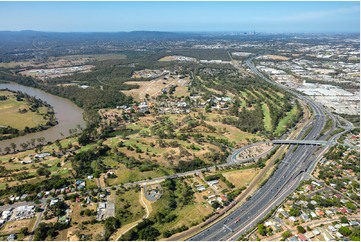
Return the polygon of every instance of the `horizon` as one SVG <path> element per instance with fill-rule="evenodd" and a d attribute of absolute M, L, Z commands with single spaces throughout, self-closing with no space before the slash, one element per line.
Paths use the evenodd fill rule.
<path fill-rule="evenodd" d="M 285 2 L 0 2 L 0 31 L 24 31 L 29 30 L 42 32 L 79 33 L 106 33 L 144 31 L 167 32 L 236 32 L 253 31 L 264 33 L 360 33 L 360 2 L 356 1 L 346 2 L 296 2 L 289 1 Z"/>
<path fill-rule="evenodd" d="M 10 32 L 14 33 L 19 32 L 26 32 L 45 33 L 49 33 L 72 34 L 88 34 L 92 33 L 97 34 L 105 34 L 128 33 L 142 32 L 163 33 L 184 34 L 188 33 L 193 34 L 203 34 L 210 33 L 225 34 L 229 34 L 233 33 L 236 34 L 249 33 L 253 32 L 256 34 L 310 34 L 308 35 L 317 34 L 324 34 L 328 35 L 339 34 L 360 34 L 360 31 L 354 32 L 280 32 L 282 31 L 276 32 L 259 31 L 247 30 L 237 30 L 233 31 L 231 30 L 225 31 L 219 30 L 221 31 L 210 31 L 212 30 L 204 31 L 206 30 L 190 31 L 185 30 L 183 31 L 174 31 L 168 30 L 170 31 L 154 30 L 137 30 L 121 31 L 123 30 L 115 31 L 45 31 L 28 29 L 18 30 L 1 30 L 0 28 L 0 32 Z"/>

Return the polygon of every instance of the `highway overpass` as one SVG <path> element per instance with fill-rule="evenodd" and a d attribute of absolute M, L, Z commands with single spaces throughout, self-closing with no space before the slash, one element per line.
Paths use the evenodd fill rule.
<path fill-rule="evenodd" d="M 332 145 L 335 143 L 333 142 L 321 140 L 274 140 L 270 142 L 274 144 L 285 144 L 302 145 Z"/>

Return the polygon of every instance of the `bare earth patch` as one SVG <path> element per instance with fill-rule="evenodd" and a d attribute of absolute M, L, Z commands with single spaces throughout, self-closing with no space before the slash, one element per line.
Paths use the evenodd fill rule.
<path fill-rule="evenodd" d="M 7 222 L 4 226 L 0 231 L 1 234 L 6 234 L 17 233 L 19 232 L 21 228 L 28 227 L 29 231 L 31 231 L 33 225 L 36 218 L 31 218 L 33 219 L 26 219 L 22 220 L 14 221 Z"/>
<path fill-rule="evenodd" d="M 139 85 L 139 88 L 130 90 L 122 91 L 124 94 L 132 96 L 135 100 L 140 101 L 145 99 L 146 94 L 153 98 L 161 94 L 162 94 L 162 89 L 166 88 L 172 85 L 177 85 L 176 91 L 175 91 L 174 95 L 177 96 L 185 96 L 188 92 L 187 86 L 189 82 L 189 78 L 183 79 L 174 78 L 170 78 L 167 80 L 162 79 L 164 78 L 160 78 L 150 81 L 136 81 L 126 82 L 125 84 L 135 85 Z"/>
<path fill-rule="evenodd" d="M 285 61 L 289 60 L 289 58 L 284 56 L 276 55 L 266 55 L 262 57 L 273 60 L 280 60 Z"/>
<path fill-rule="evenodd" d="M 259 170 L 249 169 L 245 170 L 241 170 L 233 171 L 222 173 L 222 174 L 226 179 L 232 183 L 238 188 L 245 186 L 246 186 L 252 181 L 254 177 L 258 174 Z"/>

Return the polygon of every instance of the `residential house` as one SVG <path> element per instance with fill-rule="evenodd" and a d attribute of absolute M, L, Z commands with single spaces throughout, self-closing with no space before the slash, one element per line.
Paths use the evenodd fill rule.
<path fill-rule="evenodd" d="M 290 221 L 294 223 L 298 221 L 298 219 L 296 217 L 292 216 L 288 218 Z"/>
<path fill-rule="evenodd" d="M 329 225 L 328 228 L 329 231 L 332 232 L 336 232 L 337 231 L 336 228 L 331 225 Z"/>
<path fill-rule="evenodd" d="M 319 229 L 321 232 L 323 236 L 325 241 L 330 241 L 334 240 L 333 236 L 328 233 L 330 232 L 328 232 L 323 228 L 319 228 Z"/>
<path fill-rule="evenodd" d="M 317 218 L 318 217 L 315 212 L 312 211 L 310 214 L 312 218 Z"/>
<path fill-rule="evenodd" d="M 300 217 L 301 217 L 301 219 L 305 220 L 303 221 L 308 221 L 310 219 L 308 215 L 306 213 L 302 213 Z"/>
<path fill-rule="evenodd" d="M 340 239 L 344 237 L 343 236 L 341 233 L 337 232 L 336 231 L 335 236 Z"/>
<path fill-rule="evenodd" d="M 304 234 L 307 239 L 308 240 L 309 240 L 314 237 L 315 237 L 314 233 L 313 233 L 310 231 Z"/>
<path fill-rule="evenodd" d="M 319 229 L 315 228 L 317 229 L 315 229 L 311 232 L 316 236 L 320 235 L 320 233 Z"/>
<path fill-rule="evenodd" d="M 307 241 L 307 239 L 305 235 L 303 234 L 298 234 L 298 239 L 301 241 Z"/>
<path fill-rule="evenodd" d="M 7 241 L 15 241 L 17 237 L 16 238 L 16 234 L 11 234 L 7 237 Z"/>
<path fill-rule="evenodd" d="M 334 213 L 330 210 L 326 210 L 325 212 L 327 216 L 332 216 Z"/>
<path fill-rule="evenodd" d="M 326 214 L 321 210 L 316 210 L 315 213 L 319 216 L 323 216 Z"/>
<path fill-rule="evenodd" d="M 348 212 L 346 208 L 344 207 L 342 208 L 338 208 L 338 212 L 343 213 L 344 213 L 344 214 Z"/>
<path fill-rule="evenodd" d="M 358 226 L 359 224 L 359 222 L 355 221 L 350 221 L 349 224 L 351 226 Z"/>

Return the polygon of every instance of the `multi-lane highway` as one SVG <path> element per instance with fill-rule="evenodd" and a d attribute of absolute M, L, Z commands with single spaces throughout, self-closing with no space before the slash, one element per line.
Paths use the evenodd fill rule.
<path fill-rule="evenodd" d="M 302 179 L 304 179 L 317 161 L 330 146 L 320 146 L 305 145 L 299 146 L 291 145 L 289 151 L 274 173 L 269 179 L 266 184 L 262 187 L 247 201 L 238 208 L 214 224 L 189 239 L 198 241 L 203 240 L 209 241 L 224 240 L 237 240 L 239 237 L 252 228 L 270 212 L 275 207 L 283 201 L 290 193 L 296 189 Z M 335 129 L 336 124 L 333 124 L 331 131 L 320 137 L 321 132 L 326 121 L 326 115 L 331 115 L 324 110 L 322 106 L 314 102 L 309 98 L 301 95 L 281 85 L 275 83 L 266 78 L 263 74 L 259 72 L 253 64 L 251 59 L 247 59 L 246 63 L 250 70 L 264 80 L 289 92 L 309 105 L 313 112 L 313 122 L 305 127 L 304 130 L 311 128 L 311 130 L 303 140 L 326 140 L 327 136 Z M 336 118 L 332 115 L 330 118 L 335 122 Z M 302 133 L 296 138 L 301 140 Z M 336 140 L 334 136 L 330 141 Z"/>

